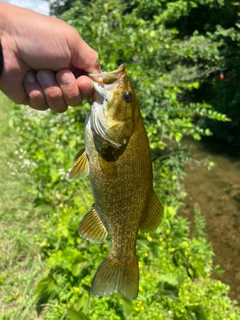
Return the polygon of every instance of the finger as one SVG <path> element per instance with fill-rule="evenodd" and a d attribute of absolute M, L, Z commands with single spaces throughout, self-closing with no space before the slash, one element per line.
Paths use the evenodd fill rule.
<path fill-rule="evenodd" d="M 57 82 L 55 78 L 55 76 L 53 72 L 49 70 L 39 70 L 37 73 L 37 78 L 38 82 L 43 90 L 44 94 L 47 104 L 53 111 L 61 113 L 66 111 L 68 107 L 63 97 L 62 91 Z"/>
<path fill-rule="evenodd" d="M 66 69 L 65 69 L 58 71 L 56 75 L 56 79 L 62 91 L 63 97 L 66 104 L 70 106 L 76 106 L 80 104 L 82 100 L 81 94 L 79 89 L 77 83 L 76 79 L 72 72 Z"/>
<path fill-rule="evenodd" d="M 81 93 L 82 99 L 87 98 L 91 96 L 92 96 L 94 91 L 92 82 L 89 77 L 85 76 L 79 76 L 81 77 L 77 78 L 77 85 Z"/>
<path fill-rule="evenodd" d="M 33 72 L 27 72 L 27 73 L 24 79 L 24 88 L 29 99 L 25 99 L 26 103 L 32 108 L 38 110 L 44 110 L 48 109 L 48 106 L 44 96 L 44 93 L 37 81 L 36 74 Z"/>

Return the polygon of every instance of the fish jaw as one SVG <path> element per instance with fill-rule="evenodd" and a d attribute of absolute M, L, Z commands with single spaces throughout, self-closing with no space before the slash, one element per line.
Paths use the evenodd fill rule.
<path fill-rule="evenodd" d="M 125 69 L 125 65 L 123 64 L 116 69 L 116 70 L 109 72 L 103 72 L 100 74 L 96 74 L 88 73 L 89 77 L 96 81 L 96 82 L 104 84 L 111 84 L 109 85 L 116 83 L 116 81 L 120 81 L 119 80 L 126 75 Z"/>
<path fill-rule="evenodd" d="M 104 72 L 100 74 L 90 74 L 91 77 L 95 79 L 92 81 L 94 89 L 94 102 L 98 103 L 98 104 L 103 106 L 105 110 L 107 103 L 113 99 L 113 97 L 111 94 L 113 90 L 117 90 L 120 83 L 124 76 L 128 77 L 127 76 L 125 72 L 125 66 L 123 63 L 119 68 L 111 72 Z"/>

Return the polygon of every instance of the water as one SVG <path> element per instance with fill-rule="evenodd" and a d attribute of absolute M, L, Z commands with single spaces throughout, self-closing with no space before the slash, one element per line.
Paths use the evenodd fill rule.
<path fill-rule="evenodd" d="M 240 150 L 225 144 L 223 142 L 208 138 L 198 142 L 186 138 L 186 142 L 193 154 L 194 158 L 199 161 L 208 157 L 215 162 L 215 167 L 209 171 L 207 167 L 198 162 L 194 165 L 186 166 L 187 176 L 184 182 L 188 195 L 185 201 L 187 207 L 180 212 L 183 216 L 188 217 L 190 221 L 193 219 L 193 207 L 196 202 L 200 205 L 201 211 L 205 218 L 207 224 L 206 231 L 208 239 L 212 244 L 215 255 L 214 264 L 219 265 L 225 272 L 221 275 L 213 276 L 216 278 L 229 285 L 231 288 L 229 296 L 240 304 L 240 181 L 239 177 L 240 167 Z"/>

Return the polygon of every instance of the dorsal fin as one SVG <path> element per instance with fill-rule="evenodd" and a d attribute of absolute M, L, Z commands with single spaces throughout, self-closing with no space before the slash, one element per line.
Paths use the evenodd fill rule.
<path fill-rule="evenodd" d="M 87 154 L 85 150 L 86 149 L 83 149 L 79 151 L 74 158 L 75 163 L 74 164 L 68 175 L 68 179 L 70 180 L 81 179 L 85 177 L 89 174 L 89 164 Z"/>

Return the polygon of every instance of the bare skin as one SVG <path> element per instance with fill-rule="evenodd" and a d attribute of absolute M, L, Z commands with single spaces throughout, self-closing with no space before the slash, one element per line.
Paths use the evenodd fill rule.
<path fill-rule="evenodd" d="M 26 9 L 21 8 L 4 3 L 0 3 L 0 41 L 3 49 L 4 65 L 3 71 L 0 77 L 0 90 L 13 101 L 18 104 L 26 104 L 35 109 L 40 110 L 45 110 L 49 108 L 56 112 L 63 112 L 67 110 L 68 106 L 75 106 L 81 103 L 82 99 L 89 97 L 93 94 L 93 88 L 91 80 L 85 74 L 89 72 L 93 73 L 97 73 L 101 72 L 100 65 L 98 61 L 98 54 L 81 38 L 76 30 L 64 22 L 56 18 L 45 16 Z"/>

